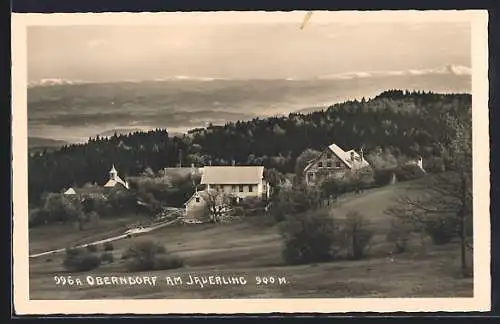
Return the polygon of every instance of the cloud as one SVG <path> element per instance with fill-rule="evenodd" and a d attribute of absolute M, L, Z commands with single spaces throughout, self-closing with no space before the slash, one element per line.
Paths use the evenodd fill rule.
<path fill-rule="evenodd" d="M 337 79 L 342 80 L 351 79 L 366 78 L 375 77 L 398 76 L 425 75 L 472 75 L 472 70 L 470 67 L 458 65 L 447 65 L 443 67 L 423 69 L 419 69 L 384 71 L 369 71 L 351 72 L 329 75 L 318 76 L 318 79 Z"/>

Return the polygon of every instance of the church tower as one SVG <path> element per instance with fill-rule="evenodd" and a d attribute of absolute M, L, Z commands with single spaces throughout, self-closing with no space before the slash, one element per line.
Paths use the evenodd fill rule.
<path fill-rule="evenodd" d="M 113 163 L 111 170 L 109 172 L 109 179 L 107 183 L 103 186 L 110 188 L 110 187 L 114 187 L 118 184 L 120 184 L 127 189 L 129 189 L 129 186 L 127 181 L 123 181 L 118 175 L 118 173 Z"/>
<path fill-rule="evenodd" d="M 116 169 L 115 168 L 114 164 L 113 163 L 111 170 L 109 172 L 109 179 L 115 181 L 116 181 L 117 177 L 118 177 L 118 173 Z"/>

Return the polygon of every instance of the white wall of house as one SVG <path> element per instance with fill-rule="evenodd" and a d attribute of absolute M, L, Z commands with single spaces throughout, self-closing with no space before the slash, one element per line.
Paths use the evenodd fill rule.
<path fill-rule="evenodd" d="M 262 181 L 261 183 L 257 184 L 216 184 L 218 185 L 211 184 L 207 184 L 207 190 L 217 189 L 221 190 L 225 193 L 234 195 L 238 197 L 262 197 L 264 188 Z"/>

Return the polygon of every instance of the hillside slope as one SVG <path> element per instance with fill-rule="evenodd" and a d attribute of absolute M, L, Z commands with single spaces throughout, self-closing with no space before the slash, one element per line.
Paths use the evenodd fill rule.
<path fill-rule="evenodd" d="M 30 260 L 30 293 L 32 299 L 142 298 L 280 298 L 303 297 L 341 298 L 352 297 L 472 297 L 472 279 L 458 279 L 453 276 L 458 258 L 458 247 L 453 243 L 438 248 L 431 246 L 426 255 L 421 255 L 417 241 L 410 245 L 410 252 L 388 259 L 391 245 L 385 241 L 388 220 L 382 211 L 387 206 L 391 206 L 395 193 L 408 187 L 411 183 L 401 183 L 393 186 L 368 191 L 358 196 L 344 197 L 332 210 L 332 215 L 339 217 L 352 210 L 364 213 L 373 223 L 376 234 L 368 259 L 356 261 L 341 261 L 299 266 L 286 266 L 281 259 L 281 240 L 276 227 L 265 226 L 261 218 L 249 218 L 226 225 L 209 224 L 167 227 L 144 235 L 141 239 L 151 239 L 164 244 L 168 251 L 182 257 L 185 263 L 184 268 L 168 271 L 158 271 L 133 274 L 138 275 L 158 276 L 160 284 L 154 287 L 143 286 L 132 289 L 127 286 L 103 286 L 56 287 L 52 281 L 52 275 L 62 271 L 60 255 L 48 261 L 43 258 Z M 248 285 L 205 287 L 180 285 L 166 287 L 165 276 L 180 276 L 186 282 L 189 275 L 235 275 L 247 277 Z M 128 276 L 121 255 L 131 244 L 132 240 L 121 240 L 114 243 L 115 262 L 92 271 L 93 276 Z M 287 283 L 282 285 L 256 285 L 255 276 L 270 276 L 285 278 Z M 85 276 L 74 273 L 75 278 Z"/>

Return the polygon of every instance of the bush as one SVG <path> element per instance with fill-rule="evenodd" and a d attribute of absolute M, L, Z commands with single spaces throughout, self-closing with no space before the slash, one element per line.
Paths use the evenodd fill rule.
<path fill-rule="evenodd" d="M 68 247 L 70 248 L 66 248 L 65 252 L 66 256 L 75 257 L 83 254 L 86 252 L 83 248 L 77 247 Z"/>
<path fill-rule="evenodd" d="M 251 209 L 264 208 L 266 204 L 267 203 L 263 200 L 256 197 L 246 197 L 245 199 L 241 201 L 239 205 L 245 209 Z"/>
<path fill-rule="evenodd" d="M 443 245 L 451 242 L 456 233 L 456 225 L 452 217 L 436 217 L 436 218 L 428 220 L 425 225 L 425 232 L 431 237 L 432 241 L 435 245 Z"/>
<path fill-rule="evenodd" d="M 321 198 L 320 192 L 315 188 L 300 184 L 290 188 L 283 188 L 270 204 L 270 212 L 278 222 L 285 220 L 287 215 L 292 215 L 292 216 L 304 213 L 318 208 L 320 204 Z"/>
<path fill-rule="evenodd" d="M 335 253 L 333 249 L 336 236 L 336 229 L 334 225 L 333 219 L 329 217 L 327 212 L 323 211 L 317 211 L 310 213 L 297 215 L 288 219 L 281 227 L 281 235 L 284 243 L 283 256 L 285 262 L 292 264 L 311 263 L 325 261 L 329 260 L 335 257 Z"/>
<path fill-rule="evenodd" d="M 137 241 L 121 256 L 127 260 L 127 267 L 129 271 L 139 271 L 158 270 L 178 268 L 183 265 L 183 261 L 178 257 L 168 254 L 164 246 L 152 241 L 147 240 L 145 241 Z"/>
<path fill-rule="evenodd" d="M 402 253 L 406 252 L 412 231 L 412 228 L 410 224 L 407 224 L 399 220 L 394 220 L 391 222 L 391 226 L 388 233 L 386 237 L 387 241 L 394 244 L 394 251 L 392 252 L 398 253 Z"/>
<path fill-rule="evenodd" d="M 95 269 L 99 267 L 101 263 L 101 259 L 98 256 L 83 249 L 77 248 L 71 248 L 66 250 L 65 256 L 63 260 L 63 264 L 64 268 L 71 272 L 80 271 L 87 271 Z"/>
<path fill-rule="evenodd" d="M 98 249 L 97 245 L 91 244 L 92 245 L 87 245 L 86 248 L 88 252 L 97 252 L 98 250 Z"/>
<path fill-rule="evenodd" d="M 56 193 L 52 193 L 47 196 L 43 208 L 47 212 L 48 220 L 52 222 L 54 221 L 71 222 L 82 219 L 83 213 L 83 208 L 79 199 L 75 199 L 74 197 L 67 197 L 64 195 Z"/>
<path fill-rule="evenodd" d="M 34 208 L 29 211 L 29 219 L 28 224 L 30 228 L 44 224 L 46 222 L 50 221 L 50 215 L 45 209 L 41 208 Z"/>
<path fill-rule="evenodd" d="M 320 187 L 321 192 L 323 197 L 328 197 L 337 198 L 339 195 L 344 193 L 345 189 L 342 182 L 340 180 L 332 178 L 328 178 L 321 182 Z"/>
<path fill-rule="evenodd" d="M 433 173 L 441 173 L 445 171 L 446 171 L 445 162 L 443 158 L 435 156 L 434 156 L 425 160 L 423 164 L 423 168 L 428 172 Z"/>
<path fill-rule="evenodd" d="M 374 171 L 370 166 L 365 168 L 361 169 L 354 172 L 347 173 L 343 180 L 344 184 L 344 192 L 353 192 L 353 191 L 358 193 L 364 189 L 372 187 L 374 184 L 375 178 Z"/>
<path fill-rule="evenodd" d="M 101 255 L 101 262 L 105 262 L 112 263 L 114 262 L 114 256 L 112 252 L 106 252 Z"/>
<path fill-rule="evenodd" d="M 395 169 L 378 169 L 374 170 L 374 183 L 378 186 L 384 186 L 388 184 L 391 180 L 392 177 L 395 172 Z"/>
<path fill-rule="evenodd" d="M 172 255 L 157 255 L 155 259 L 155 270 L 162 270 L 175 269 L 180 268 L 184 266 L 184 262 L 180 257 Z"/>
<path fill-rule="evenodd" d="M 114 246 L 113 246 L 112 242 L 105 242 L 103 247 L 104 251 L 110 251 L 114 250 Z"/>
<path fill-rule="evenodd" d="M 368 228 L 369 222 L 365 220 L 364 216 L 357 212 L 349 212 L 347 215 L 345 224 L 342 231 L 344 233 L 344 237 L 345 241 L 350 248 L 351 252 L 351 257 L 354 259 L 360 259 L 364 257 L 374 234 L 373 230 Z"/>
<path fill-rule="evenodd" d="M 404 165 L 399 167 L 395 170 L 396 172 L 396 176 L 399 181 L 407 181 L 417 179 L 422 177 L 426 174 L 421 168 L 416 165 L 415 165 L 409 164 L 411 165 Z"/>
<path fill-rule="evenodd" d="M 236 206 L 232 208 L 231 213 L 232 216 L 245 216 L 245 209 L 243 207 L 239 206 Z"/>

